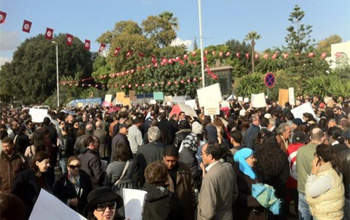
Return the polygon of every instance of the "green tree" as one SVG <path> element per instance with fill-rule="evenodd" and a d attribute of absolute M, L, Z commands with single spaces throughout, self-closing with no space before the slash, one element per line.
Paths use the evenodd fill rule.
<path fill-rule="evenodd" d="M 264 75 L 261 73 L 256 73 L 258 72 L 251 74 L 243 76 L 234 83 L 234 87 L 237 94 L 237 95 L 246 97 L 250 97 L 252 93 L 258 93 L 265 92 L 265 91 L 267 87 L 264 85 L 263 78 Z"/>
<path fill-rule="evenodd" d="M 196 39 L 196 36 L 194 39 L 193 50 L 198 50 L 199 49 L 198 46 Z"/>
<path fill-rule="evenodd" d="M 145 20 L 142 22 L 143 30 L 157 46 L 161 47 L 165 47 L 170 45 L 172 41 L 176 39 L 176 31 L 179 27 L 178 20 L 176 17 L 173 17 L 173 13 L 165 11 L 166 12 L 164 12 L 157 16 L 150 16 Z"/>
<path fill-rule="evenodd" d="M 255 46 L 256 42 L 255 41 L 260 39 L 261 37 L 257 32 L 253 31 L 252 31 L 246 35 L 244 40 L 247 41 L 251 41 L 252 50 L 251 55 L 252 68 L 252 72 L 254 73 L 255 57 Z"/>
<path fill-rule="evenodd" d="M 332 35 L 326 38 L 327 39 L 322 40 L 317 43 L 317 50 L 319 53 L 326 52 L 329 54 L 331 53 L 331 45 L 334 44 L 342 42 L 342 38 L 338 35 Z"/>
<path fill-rule="evenodd" d="M 312 44 L 315 40 L 311 38 L 312 28 L 312 26 L 303 24 L 301 22 L 305 15 L 305 12 L 297 5 L 296 4 L 293 10 L 294 10 L 289 16 L 289 20 L 293 24 L 287 28 L 288 34 L 285 39 L 285 40 L 287 44 L 287 50 L 291 53 L 295 54 L 296 53 L 308 52 L 310 49 L 314 49 Z"/>
<path fill-rule="evenodd" d="M 56 86 L 56 56 L 55 45 L 50 41 L 46 40 L 44 36 L 41 34 L 35 37 L 29 38 L 18 47 L 14 54 L 12 62 L 9 64 L 4 66 L 0 72 L 0 85 L 11 85 L 10 89 L 6 86 L 0 88 L 0 94 L 7 94 L 13 96 L 18 100 L 25 104 L 42 103 L 53 93 Z M 70 76 L 78 78 L 83 78 L 91 76 L 93 59 L 90 52 L 84 49 L 84 45 L 78 38 L 74 38 L 73 44 L 69 47 L 66 43 L 66 35 L 60 34 L 53 39 L 58 43 L 59 69 L 59 73 L 60 79 L 66 76 Z"/>

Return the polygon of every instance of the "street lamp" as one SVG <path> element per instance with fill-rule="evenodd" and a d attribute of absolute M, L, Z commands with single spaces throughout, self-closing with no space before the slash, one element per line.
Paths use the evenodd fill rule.
<path fill-rule="evenodd" d="M 57 94 L 57 107 L 58 109 L 60 104 L 59 97 L 59 74 L 58 59 L 58 43 L 56 41 L 52 41 L 52 43 L 56 45 L 56 78 Z"/>
<path fill-rule="evenodd" d="M 204 68 L 204 60 L 203 45 L 203 41 L 202 24 L 202 11 L 201 0 L 198 0 L 198 6 L 199 22 L 199 26 L 200 38 L 199 36 L 200 41 L 201 57 L 201 64 L 202 80 L 202 86 L 204 89 L 205 85 Z"/>

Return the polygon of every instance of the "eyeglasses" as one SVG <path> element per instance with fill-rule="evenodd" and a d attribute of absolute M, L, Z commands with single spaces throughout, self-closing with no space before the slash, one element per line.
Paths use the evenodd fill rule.
<path fill-rule="evenodd" d="M 110 210 L 115 210 L 117 204 L 115 203 L 117 202 L 105 202 L 107 203 L 98 204 L 96 207 L 96 211 L 97 211 L 101 212 L 106 210 L 107 206 Z"/>
<path fill-rule="evenodd" d="M 79 164 L 77 165 L 69 165 L 69 168 L 73 169 L 78 168 L 78 169 L 82 166 Z"/>

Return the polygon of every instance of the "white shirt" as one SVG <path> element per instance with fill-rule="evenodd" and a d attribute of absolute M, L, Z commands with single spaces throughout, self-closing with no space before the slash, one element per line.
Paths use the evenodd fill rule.
<path fill-rule="evenodd" d="M 210 164 L 205 168 L 207 172 L 211 169 L 214 164 L 219 163 L 219 161 L 217 161 L 215 162 Z"/>

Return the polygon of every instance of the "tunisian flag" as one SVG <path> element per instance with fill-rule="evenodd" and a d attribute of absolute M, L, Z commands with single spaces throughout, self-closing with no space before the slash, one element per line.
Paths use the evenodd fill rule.
<path fill-rule="evenodd" d="M 2 11 L 0 11 L 0 24 L 5 22 L 6 16 L 8 14 Z"/>
<path fill-rule="evenodd" d="M 105 49 L 106 45 L 105 43 L 101 43 L 101 45 L 100 45 L 98 53 L 100 53 Z"/>
<path fill-rule="evenodd" d="M 119 53 L 120 49 L 119 47 L 116 47 L 114 51 L 114 56 L 115 56 Z"/>
<path fill-rule="evenodd" d="M 86 50 L 90 50 L 90 45 L 91 41 L 86 39 L 85 42 L 84 47 Z"/>
<path fill-rule="evenodd" d="M 51 40 L 53 38 L 53 34 L 54 30 L 50 28 L 47 28 L 46 30 L 45 37 L 46 39 Z"/>
<path fill-rule="evenodd" d="M 73 35 L 69 34 L 67 34 L 66 40 L 66 44 L 70 46 L 71 44 L 72 46 L 73 40 Z"/>
<path fill-rule="evenodd" d="M 25 20 L 24 20 L 22 28 L 22 31 L 25 32 L 29 33 L 31 28 L 32 22 Z"/>

